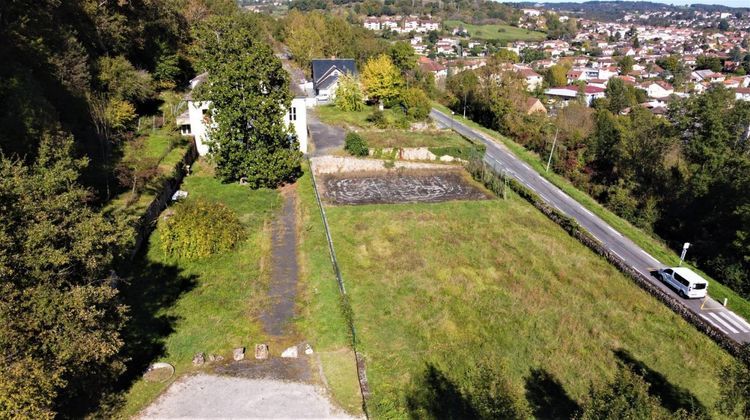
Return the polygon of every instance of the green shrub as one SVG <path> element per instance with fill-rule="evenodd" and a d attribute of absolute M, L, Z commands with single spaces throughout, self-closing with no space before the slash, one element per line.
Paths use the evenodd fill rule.
<path fill-rule="evenodd" d="M 409 88 L 404 91 L 402 95 L 401 102 L 407 115 L 412 119 L 418 121 L 425 120 L 429 115 L 431 108 L 431 103 L 429 98 L 423 90 L 416 88 Z"/>
<path fill-rule="evenodd" d="M 384 111 L 377 109 L 375 109 L 372 114 L 369 115 L 366 120 L 371 123 L 378 128 L 384 129 L 388 128 L 389 124 L 388 120 L 385 115 Z"/>
<path fill-rule="evenodd" d="M 236 214 L 229 208 L 223 204 L 199 199 L 189 199 L 175 206 L 174 215 L 167 220 L 160 232 L 160 236 L 163 250 L 169 257 L 190 260 L 203 258 L 217 253 L 229 251 L 240 241 L 244 238 L 244 230 Z"/>
<path fill-rule="evenodd" d="M 345 145 L 344 149 L 354 156 L 367 156 L 369 153 L 369 149 L 367 144 L 365 140 L 358 134 L 354 132 L 348 132 L 345 138 Z"/>

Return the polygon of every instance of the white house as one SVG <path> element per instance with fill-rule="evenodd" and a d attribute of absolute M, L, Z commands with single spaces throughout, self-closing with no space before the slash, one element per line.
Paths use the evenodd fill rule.
<path fill-rule="evenodd" d="M 189 93 L 186 98 L 188 107 L 187 111 L 177 117 L 177 124 L 182 135 L 189 135 L 194 137 L 199 155 L 203 156 L 209 154 L 209 147 L 208 130 L 212 123 L 211 115 L 209 110 L 211 103 L 210 101 L 194 101 Z M 291 105 L 284 117 L 284 121 L 298 139 L 300 151 L 306 153 L 308 148 L 307 115 L 307 110 L 305 104 L 305 97 L 294 97 L 292 101 Z M 191 88 L 195 88 L 199 84 L 207 78 L 205 72 L 190 81 Z"/>
<path fill-rule="evenodd" d="M 313 59 L 311 65 L 312 65 L 313 87 L 317 101 L 321 103 L 325 103 L 331 101 L 335 98 L 335 93 L 338 86 L 338 80 L 341 75 L 345 74 L 356 75 L 357 73 L 355 60 L 351 59 Z"/>
<path fill-rule="evenodd" d="M 645 90 L 649 98 L 663 99 L 668 97 L 674 93 L 674 88 L 669 83 L 662 81 L 656 81 L 654 82 L 646 82 L 638 86 L 640 89 Z"/>
<path fill-rule="evenodd" d="M 735 96 L 736 100 L 750 101 L 750 88 L 739 88 L 735 89 Z"/>
<path fill-rule="evenodd" d="M 381 29 L 381 24 L 379 19 L 375 17 L 367 17 L 364 22 L 364 26 L 366 29 L 378 31 Z"/>
<path fill-rule="evenodd" d="M 577 85 L 570 85 L 565 87 L 552 88 L 545 91 L 545 95 L 551 98 L 557 98 L 567 102 L 567 101 L 576 99 L 581 92 L 587 105 L 590 107 L 594 99 L 605 98 L 605 89 L 599 87 L 588 85 L 581 90 Z"/>

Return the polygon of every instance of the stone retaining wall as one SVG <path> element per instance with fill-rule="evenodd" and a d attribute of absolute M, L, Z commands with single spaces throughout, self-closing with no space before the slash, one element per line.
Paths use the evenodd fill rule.
<path fill-rule="evenodd" d="M 451 165 L 397 161 L 393 162 L 393 168 L 388 168 L 385 166 L 387 161 L 375 159 L 364 159 L 349 157 L 327 156 L 310 158 L 312 170 L 317 174 L 332 174 L 350 172 L 363 172 L 386 171 L 396 169 L 438 169 L 443 170 L 452 168 Z"/>

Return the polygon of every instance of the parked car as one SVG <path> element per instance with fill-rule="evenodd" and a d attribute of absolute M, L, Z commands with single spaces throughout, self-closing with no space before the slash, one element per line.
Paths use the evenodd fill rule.
<path fill-rule="evenodd" d="M 659 274 L 663 282 L 675 289 L 680 296 L 684 298 L 704 298 L 707 294 L 708 282 L 700 276 L 688 268 L 684 267 L 673 267 L 659 270 Z"/>

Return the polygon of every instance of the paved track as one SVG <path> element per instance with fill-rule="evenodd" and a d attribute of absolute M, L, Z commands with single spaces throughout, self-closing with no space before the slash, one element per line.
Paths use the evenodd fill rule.
<path fill-rule="evenodd" d="M 665 266 L 634 243 L 548 181 L 513 154 L 510 150 L 480 131 L 471 128 L 455 120 L 450 116 L 433 108 L 430 115 L 438 123 L 457 132 L 463 136 L 483 142 L 487 146 L 485 160 L 490 165 L 498 170 L 504 171 L 537 194 L 547 203 L 568 216 L 573 218 L 604 245 L 609 251 L 618 256 L 637 271 L 647 277 L 656 285 L 678 299 L 689 309 L 719 329 L 731 338 L 742 343 L 750 342 L 750 324 L 739 316 L 726 308 L 713 299 L 682 299 L 674 291 L 650 273 Z"/>

